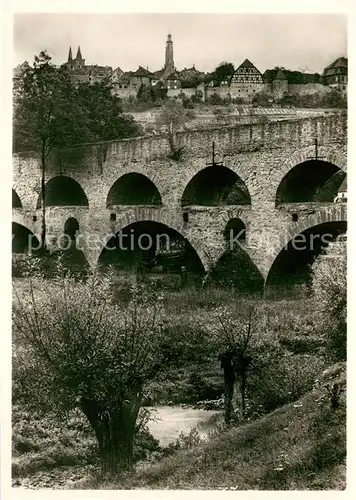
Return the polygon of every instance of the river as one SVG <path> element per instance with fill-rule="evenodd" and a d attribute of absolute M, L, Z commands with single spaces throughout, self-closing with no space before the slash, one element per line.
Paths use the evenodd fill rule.
<path fill-rule="evenodd" d="M 212 410 L 207 410 L 176 406 L 160 406 L 153 408 L 149 408 L 152 412 L 153 419 L 148 423 L 148 427 L 153 436 L 159 440 L 160 446 L 167 446 L 170 442 L 175 442 L 181 432 L 188 434 L 195 426 L 202 438 L 207 436 L 208 432 L 216 427 L 216 418 L 219 412 Z"/>

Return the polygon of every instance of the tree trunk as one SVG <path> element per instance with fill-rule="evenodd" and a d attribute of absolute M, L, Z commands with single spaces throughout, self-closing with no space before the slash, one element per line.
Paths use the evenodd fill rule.
<path fill-rule="evenodd" d="M 45 172 L 46 162 L 44 153 L 43 151 L 41 158 L 41 194 L 42 200 L 41 198 L 42 210 L 42 219 L 41 238 L 41 242 L 42 248 L 45 252 L 46 248 L 46 210 L 45 187 Z"/>
<path fill-rule="evenodd" d="M 124 470 L 132 467 L 133 457 L 133 446 L 137 417 L 140 406 L 140 400 L 136 399 L 135 404 L 122 405 L 118 408 L 114 410 L 107 410 L 100 406 L 94 399 L 82 398 L 81 403 L 81 407 L 95 433 L 98 443 L 101 462 L 104 474 L 115 474 L 120 470 Z"/>
<path fill-rule="evenodd" d="M 234 392 L 235 376 L 232 362 L 233 352 L 225 352 L 218 357 L 221 362 L 221 366 L 224 371 L 224 382 L 225 404 L 225 410 L 224 419 L 226 424 L 229 424 L 231 421 L 233 406 L 233 396 Z"/>

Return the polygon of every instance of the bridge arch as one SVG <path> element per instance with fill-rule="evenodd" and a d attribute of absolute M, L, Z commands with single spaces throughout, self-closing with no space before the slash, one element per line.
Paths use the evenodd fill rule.
<path fill-rule="evenodd" d="M 79 183 L 71 177 L 67 176 L 54 176 L 45 184 L 45 194 L 46 206 L 88 206 L 88 199 L 83 189 Z M 37 200 L 37 209 L 41 207 L 42 203 L 42 192 Z"/>
<path fill-rule="evenodd" d="M 181 206 L 194 205 L 203 205 L 207 206 L 220 205 L 251 205 L 251 198 L 247 186 L 240 176 L 233 170 L 225 166 L 208 166 L 198 171 L 189 181 L 184 190 L 181 200 Z"/>
<path fill-rule="evenodd" d="M 34 251 L 39 249 L 39 241 L 34 233 L 25 225 L 18 222 L 12 221 L 12 253 L 26 253 L 30 250 Z"/>
<path fill-rule="evenodd" d="M 319 252 L 322 248 L 319 240 L 312 236 L 313 231 L 320 231 L 319 235 L 325 233 L 331 237 L 346 232 L 347 222 L 347 209 L 346 204 L 336 204 L 309 216 L 295 224 L 291 224 L 282 235 L 280 234 L 274 247 L 268 256 L 265 271 L 265 283 L 267 285 L 271 281 L 272 273 L 279 260 L 283 257 L 283 252 L 287 252 L 290 245 L 300 235 L 305 235 L 306 239 L 299 242 L 296 246 L 296 250 L 299 250 L 301 255 L 303 249 L 303 245 L 315 242 L 314 246 Z M 332 240 L 324 238 L 323 245 L 328 243 Z M 305 248 L 311 252 L 314 248 Z"/>
<path fill-rule="evenodd" d="M 315 146 L 309 146 L 295 151 L 281 167 L 279 171 L 274 198 L 276 206 L 282 203 L 286 203 L 316 201 L 333 201 L 333 197 L 337 195 L 338 181 L 340 185 L 344 176 L 341 172 L 345 172 L 347 167 L 346 158 L 343 154 L 327 146 L 319 146 L 317 160 L 315 157 L 316 153 Z M 334 175 L 334 183 L 329 182 Z M 317 195 L 320 199 L 312 199 Z"/>
<path fill-rule="evenodd" d="M 205 272 L 208 270 L 211 264 L 212 258 L 208 250 L 208 245 L 206 239 L 200 237 L 189 231 L 184 222 L 181 213 L 173 213 L 167 209 L 153 208 L 136 207 L 125 212 L 124 214 L 118 215 L 118 219 L 112 223 L 110 230 L 103 232 L 100 236 L 100 244 L 91 251 L 89 247 L 85 252 L 88 260 L 92 266 L 97 265 L 99 257 L 105 246 L 106 242 L 120 231 L 133 224 L 139 222 L 156 222 L 163 225 L 180 234 L 191 246 L 199 258 L 203 267 Z"/>
<path fill-rule="evenodd" d="M 152 180 L 142 173 L 133 172 L 129 172 L 124 174 L 114 182 L 109 191 L 106 201 L 106 206 L 109 207 L 116 205 L 162 205 L 162 200 L 158 189 Z"/>
<path fill-rule="evenodd" d="M 20 198 L 16 191 L 12 187 L 12 208 L 22 208 L 22 203 Z"/>

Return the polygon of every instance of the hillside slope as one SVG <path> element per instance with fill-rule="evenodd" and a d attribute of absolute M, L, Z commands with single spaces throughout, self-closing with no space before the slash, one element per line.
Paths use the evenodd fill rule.
<path fill-rule="evenodd" d="M 331 409 L 331 399 L 324 385 L 338 383 L 344 387 L 346 383 L 344 364 L 337 364 L 325 372 L 320 380 L 316 382 L 314 390 L 295 402 L 282 407 L 262 418 L 253 422 L 217 435 L 208 442 L 193 449 L 179 452 L 172 456 L 139 471 L 123 476 L 115 482 L 85 485 L 86 487 L 106 489 L 221 489 L 246 490 L 252 489 L 267 490 L 299 490 L 344 489 L 346 485 L 346 403 L 345 391 L 341 394 L 339 406 L 335 409 Z"/>

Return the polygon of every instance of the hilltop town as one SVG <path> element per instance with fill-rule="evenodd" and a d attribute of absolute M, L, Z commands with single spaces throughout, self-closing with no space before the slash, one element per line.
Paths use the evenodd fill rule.
<path fill-rule="evenodd" d="M 67 61 L 63 63 L 67 66 L 71 73 L 73 79 L 77 84 L 109 81 L 115 94 L 123 99 L 136 98 L 143 89 L 162 89 L 162 95 L 170 97 L 178 96 L 192 99 L 196 101 L 218 103 L 225 101 L 248 104 L 259 101 L 259 96 L 265 95 L 270 102 L 277 102 L 288 96 L 293 104 L 291 97 L 305 96 L 318 94 L 324 96 L 336 89 L 342 95 L 347 95 L 348 73 L 348 60 L 344 57 L 339 57 L 325 68 L 322 74 L 315 73 L 311 74 L 288 70 L 278 67 L 266 71 L 262 74 L 256 66 L 247 58 L 235 68 L 235 63 L 222 63 L 222 71 L 214 71 L 207 73 L 200 71 L 194 65 L 190 68 L 178 69 L 175 65 L 172 35 L 168 33 L 165 50 L 165 59 L 163 67 L 159 70 L 151 71 L 147 67 L 139 66 L 136 70 L 124 71 L 119 67 L 114 69 L 110 66 L 92 65 L 87 65 L 79 46 L 75 58 L 70 47 Z M 30 63 L 25 61 L 14 69 L 13 76 L 15 86 Z"/>

